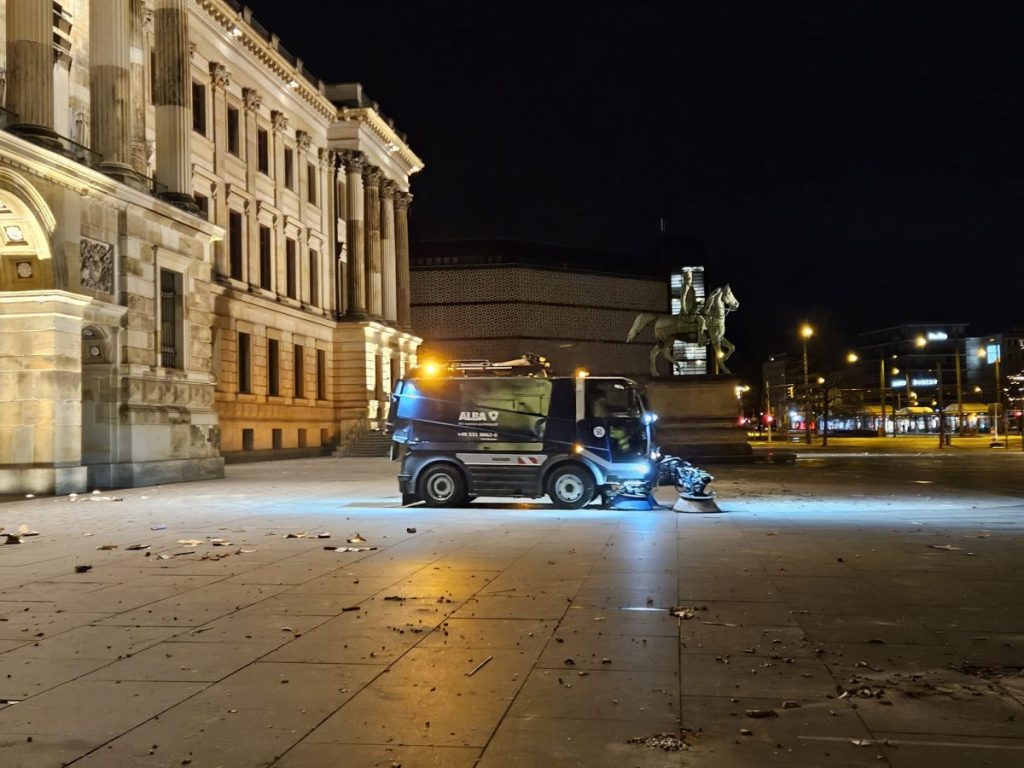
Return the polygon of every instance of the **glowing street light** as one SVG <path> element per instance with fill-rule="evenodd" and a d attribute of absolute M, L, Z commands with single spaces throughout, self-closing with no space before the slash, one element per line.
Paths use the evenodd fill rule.
<path fill-rule="evenodd" d="M 808 403 L 807 399 L 809 383 L 807 342 L 814 334 L 814 330 L 808 323 L 804 323 L 800 329 L 800 334 L 802 341 L 803 363 L 804 405 L 805 440 L 809 445 L 811 441 L 810 432 L 810 423 Z"/>
<path fill-rule="evenodd" d="M 847 362 L 851 364 L 858 362 L 859 358 L 855 352 L 849 352 L 846 358 Z"/>

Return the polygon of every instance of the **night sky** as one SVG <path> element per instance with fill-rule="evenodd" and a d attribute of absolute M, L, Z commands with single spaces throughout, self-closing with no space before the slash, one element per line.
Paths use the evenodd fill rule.
<path fill-rule="evenodd" d="M 404 133 L 428 167 L 413 179 L 412 238 L 416 240 L 501 236 L 641 254 L 654 249 L 662 217 L 670 235 L 700 238 L 711 285 L 730 282 L 742 305 L 728 325 L 740 370 L 753 377 L 766 353 L 798 349 L 797 326 L 805 317 L 825 331 L 821 343 L 846 348 L 860 331 L 901 323 L 946 319 L 970 323 L 969 333 L 987 333 L 1024 325 L 1021 223 L 1024 219 L 1024 6 L 1019 3 L 906 1 L 878 2 L 580 2 L 349 2 L 249 0 L 257 18 L 326 82 L 359 80 Z"/>

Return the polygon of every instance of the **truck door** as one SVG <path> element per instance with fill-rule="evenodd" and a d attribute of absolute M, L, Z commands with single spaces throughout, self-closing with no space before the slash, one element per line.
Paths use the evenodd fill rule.
<path fill-rule="evenodd" d="M 616 379 L 588 379 L 584 379 L 584 417 L 580 423 L 580 439 L 586 449 L 611 462 L 619 462 L 647 458 L 648 451 L 647 428 L 643 420 L 643 412 L 637 393 L 629 381 Z"/>

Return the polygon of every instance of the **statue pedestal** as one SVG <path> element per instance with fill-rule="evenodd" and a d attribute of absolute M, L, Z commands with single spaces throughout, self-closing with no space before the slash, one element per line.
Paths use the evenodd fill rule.
<path fill-rule="evenodd" d="M 729 376 L 692 376 L 653 379 L 646 385 L 645 390 L 650 409 L 659 416 L 656 426 L 657 441 L 663 454 L 677 455 L 696 464 L 718 460 L 742 460 L 753 455 L 744 430 L 736 425 L 739 414 L 735 391 L 740 379 Z"/>

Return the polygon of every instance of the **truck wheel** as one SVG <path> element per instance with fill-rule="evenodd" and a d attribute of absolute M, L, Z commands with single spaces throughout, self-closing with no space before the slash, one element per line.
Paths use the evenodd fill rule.
<path fill-rule="evenodd" d="M 581 508 L 591 501 L 595 493 L 595 485 L 593 477 L 587 469 L 581 466 L 569 465 L 555 469 L 549 477 L 547 484 L 547 493 L 556 507 L 566 509 L 576 509 Z"/>
<path fill-rule="evenodd" d="M 427 506 L 436 507 L 453 507 L 465 505 L 467 499 L 466 484 L 461 472 L 454 466 L 446 464 L 441 464 L 427 468 L 420 479 L 419 484 L 419 494 Z"/>

